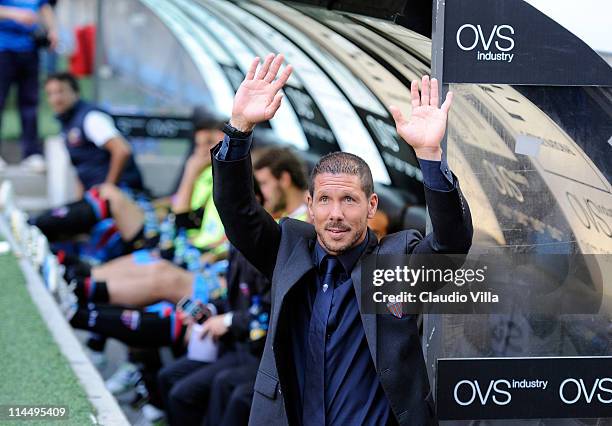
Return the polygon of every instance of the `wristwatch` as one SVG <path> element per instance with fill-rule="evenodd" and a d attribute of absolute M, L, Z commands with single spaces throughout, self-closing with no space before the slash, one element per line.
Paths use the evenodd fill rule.
<path fill-rule="evenodd" d="M 234 127 L 228 122 L 223 125 L 222 131 L 226 134 L 231 138 L 241 139 L 245 139 L 249 137 L 252 132 L 253 131 L 245 132 L 244 132 Z"/>

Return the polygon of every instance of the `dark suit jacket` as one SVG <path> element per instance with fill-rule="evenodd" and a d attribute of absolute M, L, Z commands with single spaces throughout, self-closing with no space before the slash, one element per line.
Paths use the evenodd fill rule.
<path fill-rule="evenodd" d="M 297 300 L 294 291 L 301 282 L 312 282 L 315 272 L 311 254 L 316 240 L 316 234 L 313 225 L 290 219 L 284 220 L 279 224 L 258 204 L 253 193 L 253 176 L 250 158 L 236 161 L 219 161 L 214 156 L 220 145 L 213 149 L 214 200 L 229 239 L 255 267 L 272 280 L 271 315 L 268 336 L 257 376 L 250 420 L 251 425 L 276 425 L 299 424 L 300 413 L 296 412 L 293 403 L 295 396 L 291 394 L 295 373 L 290 353 L 291 324 L 287 321 L 287 312 Z M 423 425 L 436 423 L 432 396 L 422 352 L 415 316 L 407 316 L 400 319 L 390 314 L 386 315 L 365 314 L 360 307 L 366 337 L 376 370 L 395 417 L 400 425 Z M 457 185 L 450 193 L 424 189 L 434 232 L 423 238 L 417 231 L 411 230 L 389 235 L 379 243 L 371 230 L 368 246 L 364 254 L 381 253 L 405 254 L 418 253 L 467 253 L 471 245 L 473 230 L 468 206 Z M 359 305 L 361 292 L 361 260 L 353 270 L 351 275 Z"/>

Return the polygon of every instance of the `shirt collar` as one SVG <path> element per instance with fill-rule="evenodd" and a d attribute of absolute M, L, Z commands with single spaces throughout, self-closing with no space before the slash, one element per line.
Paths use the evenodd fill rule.
<path fill-rule="evenodd" d="M 343 267 L 345 272 L 350 273 L 368 245 L 369 233 L 366 228 L 366 237 L 361 243 L 338 256 L 337 257 Z M 322 264 L 326 257 L 330 256 L 320 244 L 317 238 L 315 245 L 314 255 L 315 265 L 320 272 Z"/>
<path fill-rule="evenodd" d="M 307 221 L 307 216 L 308 212 L 307 210 L 307 206 L 304 202 L 294 210 L 295 211 L 289 212 L 284 211 L 278 216 L 282 218 L 286 217 L 303 221 Z"/>
<path fill-rule="evenodd" d="M 303 203 L 291 213 L 287 214 L 287 217 L 295 219 L 303 220 L 304 222 L 307 217 L 307 204 Z"/>

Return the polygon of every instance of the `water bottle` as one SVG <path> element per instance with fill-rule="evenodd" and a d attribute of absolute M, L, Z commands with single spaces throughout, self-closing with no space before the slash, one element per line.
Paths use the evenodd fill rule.
<path fill-rule="evenodd" d="M 266 335 L 267 329 L 267 324 L 265 324 L 265 330 L 262 324 L 261 320 L 262 314 L 266 314 L 266 319 L 268 314 L 262 311 L 261 301 L 260 296 L 256 295 L 252 297 L 252 303 L 249 312 L 252 319 L 251 320 L 249 326 L 250 330 L 249 337 L 251 341 L 255 341 L 260 339 Z"/>
<path fill-rule="evenodd" d="M 204 272 L 208 285 L 208 293 L 210 298 L 218 300 L 225 299 L 227 298 L 227 288 L 220 279 L 220 275 L 224 274 L 227 268 L 227 261 L 226 260 L 205 265 L 204 266 Z"/>
<path fill-rule="evenodd" d="M 189 272 L 196 273 L 201 271 L 202 267 L 202 263 L 200 257 L 200 252 L 196 247 L 189 246 L 185 252 L 185 263 Z"/>
<path fill-rule="evenodd" d="M 188 242 L 187 240 L 186 229 L 180 229 L 178 234 L 174 241 L 174 255 L 173 262 L 175 265 L 182 266 L 185 264 L 185 256 L 187 249 Z"/>
<path fill-rule="evenodd" d="M 144 236 L 147 240 L 151 240 L 157 236 L 158 232 L 157 222 L 154 210 L 151 208 L 147 210 L 149 211 L 145 211 L 144 226 Z"/>
<path fill-rule="evenodd" d="M 269 323 L 269 314 L 266 312 L 261 312 L 258 317 L 258 321 L 262 329 L 267 332 Z"/>
<path fill-rule="evenodd" d="M 249 313 L 250 313 L 252 317 L 257 317 L 261 311 L 261 303 L 260 301 L 261 299 L 259 295 L 256 295 L 252 296 L 252 301 L 251 306 L 249 309 Z"/>
<path fill-rule="evenodd" d="M 163 221 L 160 227 L 160 240 L 159 244 L 160 250 L 164 251 L 168 251 L 172 249 L 174 245 L 174 241 L 176 234 L 175 226 L 174 221 L 174 214 L 169 214 L 167 218 Z"/>
<path fill-rule="evenodd" d="M 151 202 L 142 194 L 137 197 L 137 204 L 143 209 L 144 213 L 144 222 L 143 229 L 144 237 L 148 240 L 150 240 L 157 236 L 158 232 L 157 218 Z"/>

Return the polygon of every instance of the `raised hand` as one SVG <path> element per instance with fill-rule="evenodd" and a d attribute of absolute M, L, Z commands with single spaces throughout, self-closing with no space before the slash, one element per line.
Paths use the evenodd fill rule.
<path fill-rule="evenodd" d="M 421 92 L 419 95 L 418 81 L 414 80 L 411 85 L 412 113 L 409 121 L 404 118 L 399 108 L 393 106 L 389 107 L 396 124 L 396 129 L 401 138 L 414 148 L 417 158 L 440 161 L 442 152 L 440 144 L 445 134 L 448 114 L 452 103 L 453 93 L 449 92 L 443 104 L 439 107 L 438 82 L 435 78 L 430 81 L 429 76 L 423 76 Z"/>
<path fill-rule="evenodd" d="M 288 64 L 277 80 L 276 77 L 285 57 L 281 55 L 268 54 L 258 72 L 259 56 L 254 59 L 246 76 L 235 95 L 230 125 L 244 132 L 252 131 L 256 124 L 272 119 L 279 107 L 283 96 L 280 90 L 291 76 L 292 66 Z"/>

